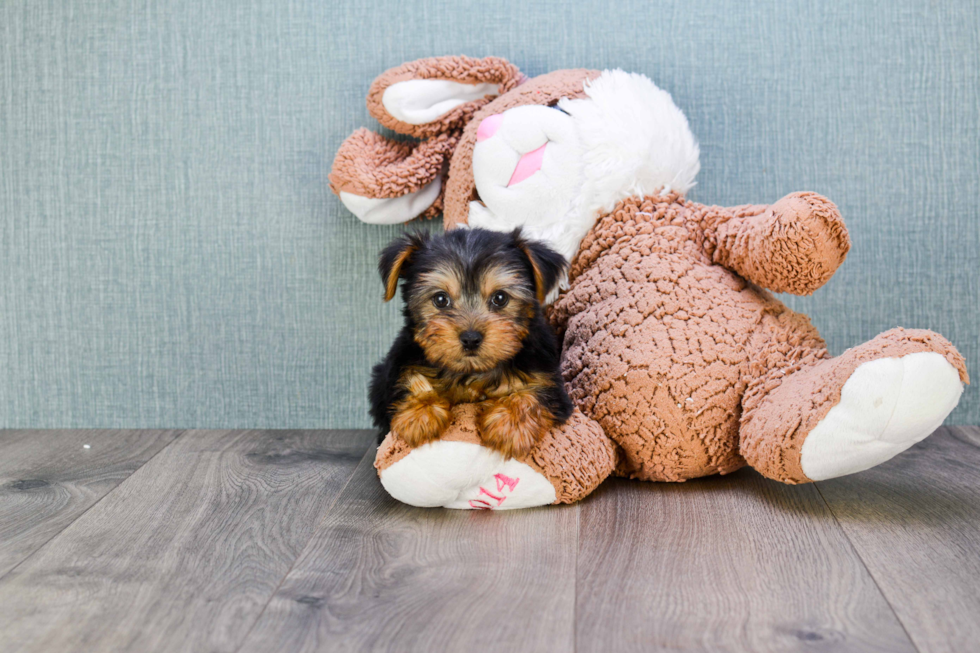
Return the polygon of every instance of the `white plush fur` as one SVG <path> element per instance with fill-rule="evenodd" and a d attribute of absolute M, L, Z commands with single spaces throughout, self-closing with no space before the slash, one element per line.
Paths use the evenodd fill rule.
<path fill-rule="evenodd" d="M 398 197 L 390 198 L 370 198 L 343 191 L 339 195 L 341 202 L 358 218 L 362 221 L 369 224 L 397 224 L 406 222 L 418 216 L 431 206 L 438 196 L 442 185 L 441 177 L 437 177 L 434 181 L 415 192 Z"/>
<path fill-rule="evenodd" d="M 584 158 L 584 201 L 586 209 L 609 211 L 619 201 L 628 197 L 650 195 L 663 189 L 685 193 L 693 187 L 699 168 L 699 148 L 686 119 L 669 94 L 643 75 L 614 70 L 604 72 L 596 79 L 585 84 L 587 99 L 563 100 L 558 105 L 575 119 Z"/>
<path fill-rule="evenodd" d="M 433 122 L 457 106 L 491 95 L 495 96 L 499 94 L 499 85 L 489 83 L 469 84 L 447 80 L 417 79 L 395 83 L 388 87 L 382 95 L 382 103 L 387 112 L 397 119 L 408 124 L 417 125 Z"/>
<path fill-rule="evenodd" d="M 801 452 L 801 468 L 808 478 L 818 481 L 866 470 L 888 460 L 931 434 L 944 420 L 957 404 L 963 389 L 958 372 L 941 354 L 922 351 L 899 358 L 884 358 L 862 364 L 855 370 L 842 388 L 841 399 L 806 437 Z"/>
<path fill-rule="evenodd" d="M 527 465 L 513 459 L 506 459 L 497 452 L 473 443 L 453 441 L 435 441 L 418 448 L 380 473 L 381 483 L 390 495 L 401 502 L 418 507 L 441 507 L 455 509 L 483 509 L 504 510 L 549 505 L 556 500 L 555 489 L 548 479 Z M 495 477 L 498 473 L 518 482 L 511 487 L 499 483 Z"/>
<path fill-rule="evenodd" d="M 472 203 L 467 225 L 501 231 L 509 231 L 520 225 L 528 236 L 546 242 L 569 259 L 574 255 L 585 232 L 581 232 L 582 221 L 570 220 L 569 213 L 581 191 L 583 158 L 573 119 L 560 111 L 539 105 L 518 107 L 504 112 L 501 125 L 492 137 L 476 143 L 473 156 L 473 173 L 476 186 L 485 205 Z M 508 185 L 521 156 L 542 146 L 546 147 L 540 170 L 526 179 L 512 186 Z"/>
<path fill-rule="evenodd" d="M 594 224 L 600 211 L 610 211 L 619 200 L 671 190 L 685 193 L 693 186 L 699 167 L 699 148 L 684 116 L 668 94 L 644 76 L 613 69 L 585 85 L 586 99 L 561 100 L 558 106 L 565 113 L 541 106 L 522 106 L 504 112 L 504 121 L 492 137 L 476 144 L 473 157 L 474 178 L 483 204 L 471 202 L 468 225 L 504 231 L 522 225 L 530 236 L 543 240 L 570 260 L 576 254 L 581 241 Z M 541 170 L 517 185 L 506 186 L 519 157 L 547 143 Z"/>

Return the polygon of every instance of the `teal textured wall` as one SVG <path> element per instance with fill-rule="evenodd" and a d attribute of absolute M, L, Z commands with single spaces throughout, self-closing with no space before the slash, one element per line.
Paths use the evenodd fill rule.
<path fill-rule="evenodd" d="M 367 427 L 365 388 L 370 365 L 382 355 L 398 327 L 398 307 L 381 304 L 374 255 L 400 228 L 360 225 L 327 190 L 327 174 L 337 145 L 357 126 L 374 126 L 362 102 L 372 77 L 404 61 L 437 54 L 500 55 L 532 75 L 564 67 L 618 67 L 647 74 L 674 95 L 701 141 L 703 166 L 693 198 L 709 203 L 769 202 L 793 190 L 817 190 L 839 203 L 855 244 L 842 270 L 812 298 L 789 298 L 792 307 L 809 312 L 836 352 L 896 325 L 933 328 L 948 336 L 966 356 L 971 371 L 980 379 L 980 15 L 973 0 L 858 2 L 707 0 L 670 3 L 623 1 L 461 3 L 456 1 L 176 0 L 119 3 L 106 0 L 5 0 L 0 12 L 0 426 Z M 980 423 L 978 392 L 970 388 L 951 421 Z"/>

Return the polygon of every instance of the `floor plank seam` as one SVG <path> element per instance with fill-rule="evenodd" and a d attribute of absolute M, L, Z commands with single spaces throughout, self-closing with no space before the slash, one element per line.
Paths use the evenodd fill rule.
<path fill-rule="evenodd" d="M 188 431 L 179 429 L 172 440 L 134 469 L 114 487 L 108 491 L 91 505 L 81 512 L 73 519 L 34 550 L 0 576 L 0 584 L 16 569 L 35 556 L 91 510 L 101 503 L 147 464 L 168 449 Z"/>
<path fill-rule="evenodd" d="M 575 504 L 576 520 L 576 526 L 575 531 L 576 535 L 575 556 L 575 577 L 573 583 L 573 618 L 572 622 L 573 634 L 573 653 L 577 653 L 578 649 L 578 593 L 579 563 L 581 556 L 581 545 L 582 541 L 581 526 L 581 501 Z"/>
<path fill-rule="evenodd" d="M 818 483 L 813 483 L 821 499 L 828 509 L 835 522 L 857 558 L 870 577 L 876 588 L 889 608 L 911 644 L 919 653 L 923 653 L 918 644 L 911 635 L 906 625 L 896 610 L 890 599 L 883 589 L 875 576 L 852 540 L 846 529 L 844 529 L 832 507 L 823 494 Z"/>
<path fill-rule="evenodd" d="M 246 632 L 236 649 L 236 653 L 242 649 L 274 598 L 299 561 L 303 559 L 310 544 L 314 539 L 320 528 L 333 511 L 347 487 L 355 476 L 358 469 L 369 459 L 373 462 L 377 447 L 370 444 L 361 461 L 352 470 L 350 475 L 338 491 L 334 500 L 324 512 L 323 517 L 311 531 L 310 536 L 275 587 L 269 595 L 267 600 Z"/>

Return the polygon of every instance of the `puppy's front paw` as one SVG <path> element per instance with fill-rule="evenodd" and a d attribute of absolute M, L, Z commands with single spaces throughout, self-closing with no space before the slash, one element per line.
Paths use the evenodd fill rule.
<path fill-rule="evenodd" d="M 552 415 L 544 409 L 533 395 L 522 393 L 505 396 L 494 401 L 483 402 L 478 421 L 479 429 L 483 443 L 509 457 L 518 457 L 526 455 L 544 436 L 553 423 Z"/>
<path fill-rule="evenodd" d="M 451 403 L 435 394 L 428 394 L 423 396 L 410 396 L 399 404 L 391 422 L 391 430 L 408 444 L 414 448 L 438 438 L 451 421 Z"/>

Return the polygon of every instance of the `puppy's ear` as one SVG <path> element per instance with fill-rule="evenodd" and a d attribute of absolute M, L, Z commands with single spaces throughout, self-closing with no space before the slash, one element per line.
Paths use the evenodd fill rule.
<path fill-rule="evenodd" d="M 396 294 L 398 279 L 403 276 L 411 262 L 412 257 L 425 246 L 430 236 L 422 231 L 417 233 L 406 233 L 388 245 L 380 254 L 378 269 L 385 287 L 384 301 L 390 301 Z"/>
<path fill-rule="evenodd" d="M 539 241 L 530 240 L 523 237 L 520 227 L 513 232 L 514 242 L 518 249 L 526 255 L 531 265 L 533 272 L 537 297 L 540 303 L 544 303 L 546 297 L 554 288 L 567 267 L 567 263 L 563 256 Z"/>

